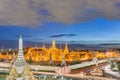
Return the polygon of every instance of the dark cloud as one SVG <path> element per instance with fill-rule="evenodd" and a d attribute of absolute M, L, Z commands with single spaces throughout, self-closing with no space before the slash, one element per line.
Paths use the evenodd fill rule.
<path fill-rule="evenodd" d="M 100 17 L 112 20 L 120 20 L 120 0 L 0 0 L 0 25 L 12 25 L 29 26 L 36 26 L 40 25 L 45 22 L 50 22 L 52 21 L 66 23 L 74 23 L 78 22 L 89 21 L 95 18 Z"/>
<path fill-rule="evenodd" d="M 54 38 L 63 37 L 75 37 L 77 35 L 75 34 L 55 34 L 57 35 L 52 35 L 48 37 Z"/>

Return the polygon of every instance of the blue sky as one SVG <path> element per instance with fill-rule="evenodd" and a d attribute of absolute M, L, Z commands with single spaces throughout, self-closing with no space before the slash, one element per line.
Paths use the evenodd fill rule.
<path fill-rule="evenodd" d="M 65 24 L 54 22 L 45 23 L 44 25 L 37 27 L 29 27 L 13 26 L 0 26 L 0 39 L 5 40 L 17 40 L 19 36 L 19 34 L 22 34 L 24 39 L 25 40 L 29 41 L 42 42 L 46 41 L 47 42 L 51 42 L 51 40 L 62 41 L 72 41 L 77 42 L 82 41 L 86 41 L 101 42 L 99 43 L 106 41 L 111 41 L 115 42 L 115 41 L 119 42 L 120 40 L 120 21 L 110 20 L 105 19 L 101 18 L 96 18 L 96 19 L 89 21 L 80 23 L 66 24 Z M 73 36 L 68 36 L 71 35 Z M 54 37 L 51 37 L 52 36 Z"/>
<path fill-rule="evenodd" d="M 18 40 L 19 33 L 23 35 L 24 40 L 28 41 L 43 42 L 51 42 L 52 40 L 61 41 L 69 41 L 72 43 L 95 43 L 114 42 L 119 42 L 120 40 L 120 1 L 118 0 L 69 0 L 48 0 L 50 1 L 44 0 L 23 0 L 25 1 L 19 0 L 9 0 L 11 1 L 4 0 L 0 0 L 0 39 L 3 40 Z"/>

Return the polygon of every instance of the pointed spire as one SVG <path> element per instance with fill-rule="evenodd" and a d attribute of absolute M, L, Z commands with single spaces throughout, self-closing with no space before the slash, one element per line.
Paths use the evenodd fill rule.
<path fill-rule="evenodd" d="M 52 48 L 56 48 L 56 43 L 53 39 L 52 44 Z"/>
<path fill-rule="evenodd" d="M 19 42 L 19 50 L 22 50 L 23 48 L 22 36 L 23 35 L 20 35 Z"/>
<path fill-rule="evenodd" d="M 64 53 L 66 54 L 69 53 L 68 44 L 66 41 Z"/>
<path fill-rule="evenodd" d="M 65 49 L 68 50 L 68 42 L 66 42 Z"/>
<path fill-rule="evenodd" d="M 22 41 L 22 37 L 20 34 L 19 43 L 19 48 L 17 60 L 16 58 L 13 65 L 11 65 L 11 69 L 9 74 L 6 79 L 7 80 L 23 80 L 23 78 L 26 78 L 28 80 L 28 79 L 35 80 L 31 71 L 29 67 L 29 66 L 24 59 L 23 51 L 22 47 L 23 49 Z"/>
<path fill-rule="evenodd" d="M 23 43 L 22 36 L 20 34 L 19 43 L 19 47 L 18 56 L 16 60 L 15 65 L 19 65 L 20 61 L 21 62 L 25 63 L 22 61 L 24 61 L 23 48 Z"/>
<path fill-rule="evenodd" d="M 42 48 L 45 49 L 47 48 L 45 46 L 43 42 Z"/>

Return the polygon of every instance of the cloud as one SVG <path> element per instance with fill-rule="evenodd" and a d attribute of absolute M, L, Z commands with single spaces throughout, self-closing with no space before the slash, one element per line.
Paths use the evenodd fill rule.
<path fill-rule="evenodd" d="M 75 37 L 77 35 L 75 34 L 55 34 L 57 35 L 52 35 L 48 37 L 54 38 L 65 37 Z"/>
<path fill-rule="evenodd" d="M 51 22 L 56 21 L 54 22 L 69 23 L 74 23 L 78 22 L 89 21 L 97 17 L 101 17 L 112 20 L 120 20 L 120 0 L 48 0 L 50 1 L 46 0 L 0 0 L 0 25 L 11 25 L 28 26 L 38 26 L 42 24 L 44 24 L 44 22 Z"/>

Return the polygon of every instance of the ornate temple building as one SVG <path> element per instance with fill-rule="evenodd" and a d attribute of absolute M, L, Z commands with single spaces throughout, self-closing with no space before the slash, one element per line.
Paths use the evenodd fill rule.
<path fill-rule="evenodd" d="M 23 49 L 22 38 L 20 35 L 19 44 L 19 49 L 17 58 L 14 62 L 11 68 L 9 75 L 8 75 L 6 80 L 35 80 L 31 71 L 30 70 L 29 66 L 26 62 L 24 58 Z"/>
<path fill-rule="evenodd" d="M 77 61 L 92 60 L 94 57 L 93 52 L 87 51 L 70 51 L 68 45 L 67 41 L 63 50 L 62 46 L 61 48 L 61 44 L 59 48 L 56 47 L 56 43 L 53 39 L 52 46 L 48 48 L 47 49 L 43 43 L 43 46 L 41 47 L 35 47 L 29 48 L 27 53 L 25 54 L 25 58 L 28 62 L 29 60 L 36 61 L 50 61 L 48 60 L 52 59 L 52 61 L 61 61 L 62 63 L 63 59 L 63 55 L 64 57 L 64 61 Z M 109 57 L 118 57 L 119 55 L 119 54 L 113 51 L 107 53 L 107 54 L 103 52 L 101 52 L 95 51 L 96 57 L 99 59 L 103 59 Z"/>
<path fill-rule="evenodd" d="M 107 51 L 107 53 L 100 51 L 102 52 L 97 51 L 91 52 L 93 51 L 77 51 L 69 50 L 68 44 L 67 41 L 64 48 L 62 48 L 61 44 L 59 48 L 57 46 L 56 48 L 56 43 L 53 39 L 52 46 L 48 48 L 49 47 L 46 47 L 43 43 L 43 46 L 41 47 L 32 47 L 28 48 L 27 52 L 25 53 L 24 57 L 26 61 L 32 61 L 36 62 L 43 61 L 49 61 L 47 62 L 52 61 L 58 61 L 62 62 L 63 58 L 64 55 L 64 61 L 78 61 L 91 60 L 95 57 L 94 56 L 93 54 L 95 53 L 97 58 L 100 59 L 108 58 L 113 57 L 118 57 L 119 55 L 119 53 L 115 51 Z M 10 61 L 13 57 L 13 54 L 5 53 L 3 55 L 1 51 L 0 56 L 0 60 L 4 60 L 9 59 Z M 16 55 L 18 55 L 17 53 Z"/>

